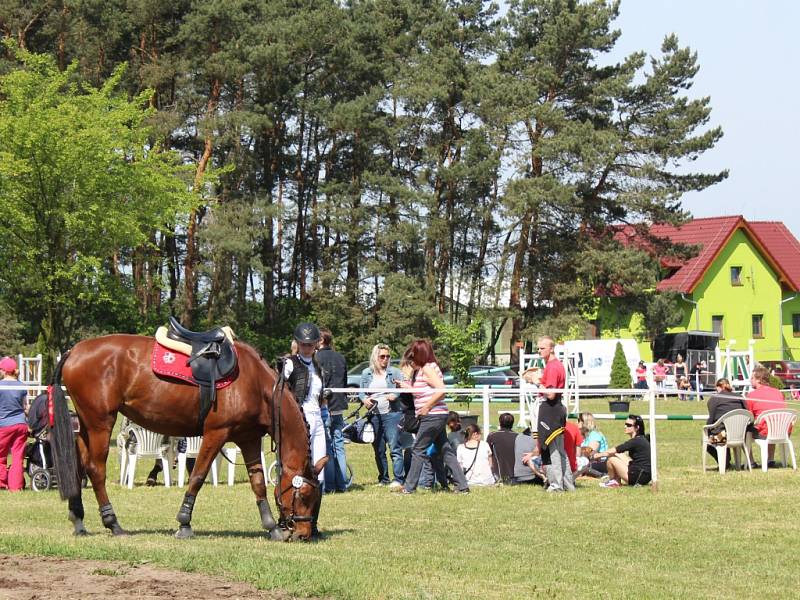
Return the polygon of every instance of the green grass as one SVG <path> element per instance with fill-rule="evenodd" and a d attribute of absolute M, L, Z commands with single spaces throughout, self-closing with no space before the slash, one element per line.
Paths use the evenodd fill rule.
<path fill-rule="evenodd" d="M 356 471 L 357 490 L 324 498 L 321 523 L 326 539 L 316 544 L 269 543 L 260 529 L 258 512 L 241 466 L 234 487 L 207 485 L 199 495 L 193 519 L 196 539 L 179 542 L 172 537 L 182 490 L 165 487 L 122 489 L 115 483 L 116 453 L 111 452 L 109 492 L 121 524 L 136 535 L 113 539 L 102 527 L 92 493 L 84 494 L 90 537 L 74 539 L 64 506 L 56 492 L 2 494 L 3 521 L 0 525 L 0 552 L 118 560 L 134 563 L 148 561 L 159 566 L 219 575 L 294 594 L 343 598 L 563 598 L 582 597 L 646 598 L 786 597 L 796 585 L 796 503 L 800 487 L 800 476 L 789 468 L 760 472 L 701 473 L 700 465 L 700 422 L 658 422 L 660 486 L 657 493 L 645 488 L 608 490 L 599 488 L 595 480 L 580 480 L 577 493 L 553 497 L 526 486 L 474 490 L 468 497 L 420 492 L 412 496 L 397 495 L 372 485 L 376 473 L 370 447 L 348 445 L 348 456 Z M 658 413 L 704 412 L 704 404 L 660 401 Z M 621 421 L 600 423 L 611 443 L 623 441 Z M 607 403 L 582 400 L 582 408 L 607 413 Z M 647 413 L 645 402 L 633 401 L 631 412 Z M 142 484 L 149 464 L 139 467 L 137 481 Z M 493 414 L 512 405 L 492 405 Z"/>

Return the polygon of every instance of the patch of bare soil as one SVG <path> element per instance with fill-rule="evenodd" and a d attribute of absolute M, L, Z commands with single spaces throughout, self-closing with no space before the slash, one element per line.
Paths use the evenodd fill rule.
<path fill-rule="evenodd" d="M 126 563 L 44 557 L 0 556 L 0 600 L 57 600 L 113 598 L 162 600 L 166 599 L 197 600 L 255 599 L 286 600 L 292 597 L 285 593 L 263 592 L 248 584 L 233 582 L 200 574 L 159 569 L 146 564 L 132 565 Z"/>

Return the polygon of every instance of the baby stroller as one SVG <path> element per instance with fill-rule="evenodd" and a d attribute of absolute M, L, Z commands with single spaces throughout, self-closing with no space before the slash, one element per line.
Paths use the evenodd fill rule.
<path fill-rule="evenodd" d="M 31 486 L 34 491 L 43 491 L 56 486 L 56 478 L 53 466 L 52 453 L 49 438 L 47 398 L 47 393 L 42 393 L 34 399 L 30 407 L 27 418 L 28 425 L 34 441 L 27 444 L 25 451 L 25 470 L 31 480 Z"/>
<path fill-rule="evenodd" d="M 371 444 L 375 439 L 375 433 L 371 418 L 375 413 L 377 404 L 372 406 L 363 416 L 358 416 L 361 408 L 361 404 L 352 413 L 345 418 L 346 425 L 342 430 L 342 434 L 346 441 L 354 443 Z"/>

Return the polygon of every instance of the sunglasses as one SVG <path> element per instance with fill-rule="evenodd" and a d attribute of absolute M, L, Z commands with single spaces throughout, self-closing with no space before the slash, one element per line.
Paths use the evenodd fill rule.
<path fill-rule="evenodd" d="M 390 355 L 388 354 L 381 354 L 377 357 L 380 359 L 386 359 L 390 358 Z"/>
<path fill-rule="evenodd" d="M 636 424 L 632 423 L 625 422 L 624 425 L 626 427 L 634 427 L 635 425 Z"/>

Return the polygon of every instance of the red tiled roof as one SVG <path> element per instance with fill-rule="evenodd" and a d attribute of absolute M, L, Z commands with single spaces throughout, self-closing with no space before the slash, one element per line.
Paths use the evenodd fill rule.
<path fill-rule="evenodd" d="M 742 229 L 768 262 L 782 283 L 794 291 L 800 291 L 800 244 L 781 222 L 748 222 L 741 215 L 695 219 L 679 227 L 663 224 L 656 224 L 650 227 L 650 231 L 654 236 L 668 239 L 675 243 L 700 246 L 700 253 L 684 262 L 672 257 L 661 257 L 662 266 L 676 269 L 674 273 L 662 280 L 656 288 L 660 291 L 671 291 L 691 293 L 700 282 L 713 261 L 737 230 Z M 624 227 L 615 233 L 615 238 L 624 245 L 635 243 L 636 233 L 632 227 Z M 646 247 L 642 240 L 638 240 L 639 244 Z"/>
<path fill-rule="evenodd" d="M 748 225 L 760 244 L 768 251 L 780 266 L 781 270 L 785 273 L 787 285 L 794 291 L 800 291 L 800 243 L 782 222 L 760 221 L 750 221 Z"/>

